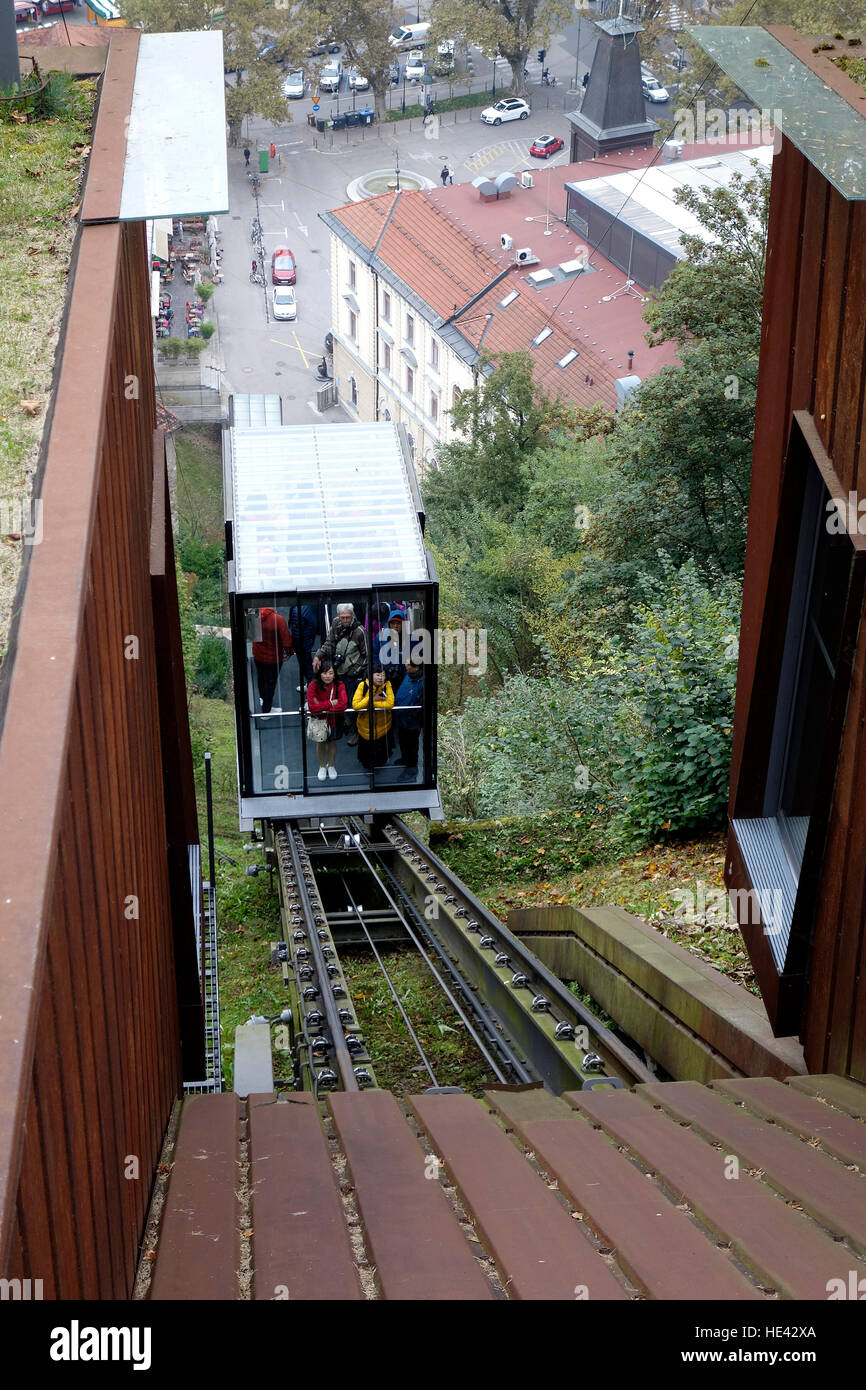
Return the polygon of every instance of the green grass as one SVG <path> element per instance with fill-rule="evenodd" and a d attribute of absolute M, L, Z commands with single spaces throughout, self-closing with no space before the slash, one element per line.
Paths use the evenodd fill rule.
<path fill-rule="evenodd" d="M 460 95 L 435 101 L 435 114 L 440 115 L 452 110 L 472 108 L 489 105 L 495 98 L 490 90 Z M 392 107 L 387 115 L 392 122 L 406 119 L 424 117 L 425 109 L 421 103 L 414 103 L 406 106 L 405 113 L 401 107 Z"/>
<path fill-rule="evenodd" d="M 721 832 L 692 841 L 658 844 L 628 855 L 616 854 L 606 842 L 603 823 L 564 813 L 549 813 L 534 822 L 520 819 L 461 824 L 445 828 L 445 838 L 435 835 L 430 846 L 503 921 L 512 909 L 532 906 L 567 905 L 581 908 L 614 905 L 646 921 L 669 939 L 685 947 L 755 994 L 759 993 L 738 926 L 714 915 L 712 895 L 723 887 L 725 839 Z M 683 920 L 681 892 L 693 893 L 696 908 L 700 906 L 700 884 L 704 884 L 704 901 L 711 910 L 695 913 L 695 921 Z"/>
<path fill-rule="evenodd" d="M 0 500 L 12 507 L 29 499 L 32 474 L 36 468 L 51 387 L 55 354 L 67 292 L 67 275 L 77 224 L 75 220 L 90 137 L 97 83 L 91 80 L 75 83 L 69 110 L 50 121 L 22 125 L 0 121 Z M 22 555 L 22 542 L 0 538 L 0 660 L 3 654 Z"/>
<path fill-rule="evenodd" d="M 222 468 L 220 434 L 218 426 L 186 426 L 174 436 L 177 455 L 177 477 L 178 519 L 181 530 L 189 532 L 208 544 L 223 543 L 225 535 L 222 490 Z"/>
<path fill-rule="evenodd" d="M 382 960 L 415 1030 L 439 1085 L 456 1085 L 477 1093 L 495 1079 L 420 956 L 415 951 L 380 952 Z M 378 1085 L 398 1095 L 417 1094 L 433 1084 L 374 957 L 345 952 L 341 957 L 349 993 L 371 1057 Z"/>

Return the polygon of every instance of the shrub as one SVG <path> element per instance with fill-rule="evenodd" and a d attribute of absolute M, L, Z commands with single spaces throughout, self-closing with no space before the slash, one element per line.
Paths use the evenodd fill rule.
<path fill-rule="evenodd" d="M 206 698 L 226 699 L 228 691 L 228 674 L 230 661 L 228 644 L 221 638 L 206 634 L 200 639 L 198 660 L 195 672 L 195 684 L 199 693 Z"/>
<path fill-rule="evenodd" d="M 202 339 L 206 342 L 210 341 L 215 331 L 216 326 L 212 321 L 202 322 L 201 329 Z"/>
<path fill-rule="evenodd" d="M 210 282 L 200 282 L 196 288 L 196 295 L 206 304 L 211 298 L 214 292 L 214 285 Z"/>

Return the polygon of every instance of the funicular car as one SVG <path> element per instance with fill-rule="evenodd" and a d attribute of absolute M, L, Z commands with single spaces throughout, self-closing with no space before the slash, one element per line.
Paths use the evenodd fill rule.
<path fill-rule="evenodd" d="M 234 424 L 224 433 L 224 491 L 226 506 L 227 567 L 236 714 L 240 822 L 248 830 L 254 820 L 421 810 L 438 819 L 441 815 L 436 763 L 438 585 L 433 561 L 424 545 L 422 503 L 403 426 L 392 423 L 295 426 Z M 333 758 L 334 775 L 321 776 L 322 763 L 308 730 L 305 698 L 319 652 L 349 606 L 353 609 L 348 621 L 362 632 L 363 672 L 341 673 L 349 698 Z M 368 692 L 380 661 L 394 696 L 410 670 L 412 702 L 392 707 L 352 708 L 355 691 Z M 410 724 L 418 728 L 415 765 L 409 765 L 399 730 Z M 371 758 L 370 731 L 379 735 L 379 755 Z M 234 420 L 254 418 L 255 412 L 234 408 Z"/>

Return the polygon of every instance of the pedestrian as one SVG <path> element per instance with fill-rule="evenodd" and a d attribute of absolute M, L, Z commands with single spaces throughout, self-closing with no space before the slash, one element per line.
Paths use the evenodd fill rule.
<path fill-rule="evenodd" d="M 453 173 L 449 168 L 448 173 L 448 183 L 452 186 L 454 182 Z"/>
<path fill-rule="evenodd" d="M 447 165 L 448 164 L 444 164 L 441 172 L 441 176 L 442 186 L 444 187 L 447 183 L 450 175 L 450 171 Z"/>
<path fill-rule="evenodd" d="M 261 714 L 281 713 L 281 707 L 272 703 L 278 686 L 280 670 L 284 661 L 293 655 L 293 645 L 286 619 L 269 606 L 260 609 L 261 637 L 252 643 L 252 655 L 256 671 L 258 688 L 262 707 Z"/>
<path fill-rule="evenodd" d="M 274 160 L 276 156 L 276 148 L 275 143 L 272 142 L 270 146 L 270 159 Z"/>
<path fill-rule="evenodd" d="M 586 86 L 587 87 L 589 79 L 589 69 L 584 74 L 582 80 L 582 84 L 585 90 Z"/>
<path fill-rule="evenodd" d="M 257 273 L 257 261 L 253 259 L 251 270 L 252 276 L 255 277 Z"/>
<path fill-rule="evenodd" d="M 249 168 L 250 162 L 251 152 L 249 148 L 245 147 L 243 151 L 244 156 L 245 160 L 245 167 Z"/>
<path fill-rule="evenodd" d="M 352 603 L 337 604 L 337 617 L 331 625 L 327 638 L 312 659 L 314 671 L 318 671 L 325 659 L 332 661 L 337 675 L 345 685 L 350 705 L 356 690 L 367 668 L 367 637 L 356 616 Z M 347 725 L 349 732 L 347 743 L 353 747 L 359 742 L 354 715 L 347 715 Z"/>
<path fill-rule="evenodd" d="M 357 713 L 357 734 L 361 736 L 358 745 L 358 756 L 362 766 L 367 769 L 378 766 L 383 766 L 388 762 L 392 744 L 392 711 L 395 699 L 393 691 L 381 666 L 375 664 L 373 668 L 372 695 L 374 710 L 371 718 L 369 711 L 371 700 L 369 681 L 365 678 L 357 685 L 352 702 L 353 708 Z"/>
<path fill-rule="evenodd" d="M 309 682 L 306 699 L 309 712 L 312 717 L 307 726 L 308 737 L 316 744 L 319 767 L 317 780 L 336 779 L 338 774 L 335 767 L 337 743 L 343 737 L 344 729 L 343 711 L 347 708 L 348 698 L 344 682 L 337 679 L 332 662 L 324 658 L 318 671 Z"/>
<path fill-rule="evenodd" d="M 418 773 L 418 751 L 420 735 L 423 725 L 423 692 L 424 680 L 422 668 L 414 656 L 410 656 L 405 667 L 405 676 L 395 697 L 394 716 L 398 739 L 400 756 L 397 761 L 404 769 L 400 780 L 416 780 Z"/>

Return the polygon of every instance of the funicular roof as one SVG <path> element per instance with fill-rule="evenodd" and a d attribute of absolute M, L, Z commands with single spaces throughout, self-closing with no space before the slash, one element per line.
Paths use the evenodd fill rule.
<path fill-rule="evenodd" d="M 410 469 L 395 423 L 234 428 L 230 432 L 231 511 L 234 524 L 234 591 L 240 594 L 364 588 L 379 584 L 414 584 L 428 580 L 427 564 Z"/>

